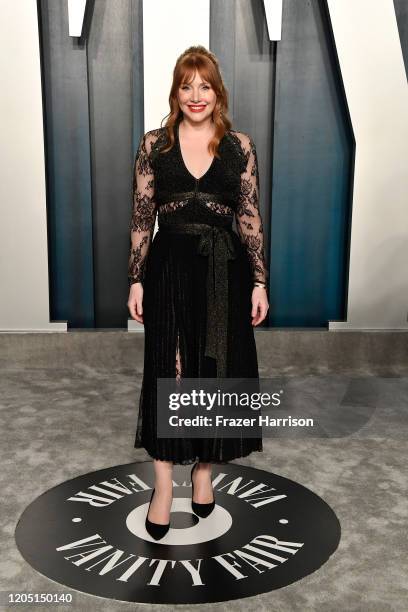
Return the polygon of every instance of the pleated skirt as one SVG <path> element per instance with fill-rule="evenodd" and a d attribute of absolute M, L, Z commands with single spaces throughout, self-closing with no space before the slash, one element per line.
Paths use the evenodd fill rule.
<path fill-rule="evenodd" d="M 184 234 L 171 235 L 159 229 L 152 241 L 146 261 L 145 276 L 143 285 L 144 353 L 144 365 L 134 447 L 145 449 L 152 458 L 168 461 L 178 464 L 190 464 L 196 462 L 225 463 L 233 459 L 246 456 L 255 451 L 263 451 L 262 438 L 237 437 L 211 438 L 157 438 L 157 378 L 176 378 L 177 349 L 180 357 L 181 376 L 192 378 L 216 378 L 216 360 L 205 355 L 207 315 L 207 298 L 206 287 L 208 258 L 197 253 L 199 236 Z M 240 378 L 259 378 L 254 329 L 251 322 L 251 299 L 253 284 L 248 254 L 237 233 L 231 229 L 237 257 L 228 261 L 228 302 L 225 306 L 228 311 L 227 342 L 227 377 Z"/>

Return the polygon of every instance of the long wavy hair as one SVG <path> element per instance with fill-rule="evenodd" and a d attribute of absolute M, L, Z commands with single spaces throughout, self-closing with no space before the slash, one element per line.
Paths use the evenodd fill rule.
<path fill-rule="evenodd" d="M 198 71 L 202 79 L 210 83 L 216 94 L 216 103 L 212 115 L 215 126 L 215 133 L 208 146 L 210 154 L 219 157 L 218 146 L 226 131 L 231 128 L 232 123 L 228 116 L 228 92 L 223 82 L 218 60 L 214 54 L 201 45 L 188 47 L 178 58 L 173 73 L 173 80 L 169 96 L 170 113 L 164 126 L 167 131 L 167 142 L 160 152 L 168 152 L 173 146 L 175 141 L 175 126 L 184 116 L 179 106 L 177 96 L 178 90 L 181 85 L 190 83 L 194 78 L 195 72 Z"/>

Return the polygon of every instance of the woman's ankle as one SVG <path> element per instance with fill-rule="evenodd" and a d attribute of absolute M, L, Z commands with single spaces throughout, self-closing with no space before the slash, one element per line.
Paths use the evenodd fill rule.
<path fill-rule="evenodd" d="M 173 491 L 173 482 L 171 478 L 171 480 L 163 479 L 156 479 L 155 484 L 155 488 L 157 492 L 168 492 Z"/>

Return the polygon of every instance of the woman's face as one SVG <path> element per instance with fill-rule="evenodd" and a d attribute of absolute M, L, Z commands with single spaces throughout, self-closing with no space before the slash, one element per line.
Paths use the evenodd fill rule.
<path fill-rule="evenodd" d="M 216 103 L 216 94 L 210 84 L 202 79 L 197 70 L 191 83 L 181 84 L 178 91 L 178 100 L 180 108 L 186 117 L 192 121 L 196 122 L 200 122 L 211 116 Z"/>

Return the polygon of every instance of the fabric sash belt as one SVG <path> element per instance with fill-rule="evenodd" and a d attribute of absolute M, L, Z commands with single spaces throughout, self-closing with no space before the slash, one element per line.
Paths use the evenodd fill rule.
<path fill-rule="evenodd" d="M 198 254 L 208 257 L 207 288 L 207 311 L 205 355 L 216 359 L 217 364 L 217 377 L 225 377 L 227 372 L 227 360 L 228 294 L 228 261 L 236 258 L 237 254 L 233 239 L 231 230 L 224 228 L 201 223 L 165 224 L 161 223 L 158 231 L 177 233 L 201 234 L 197 249 Z"/>

